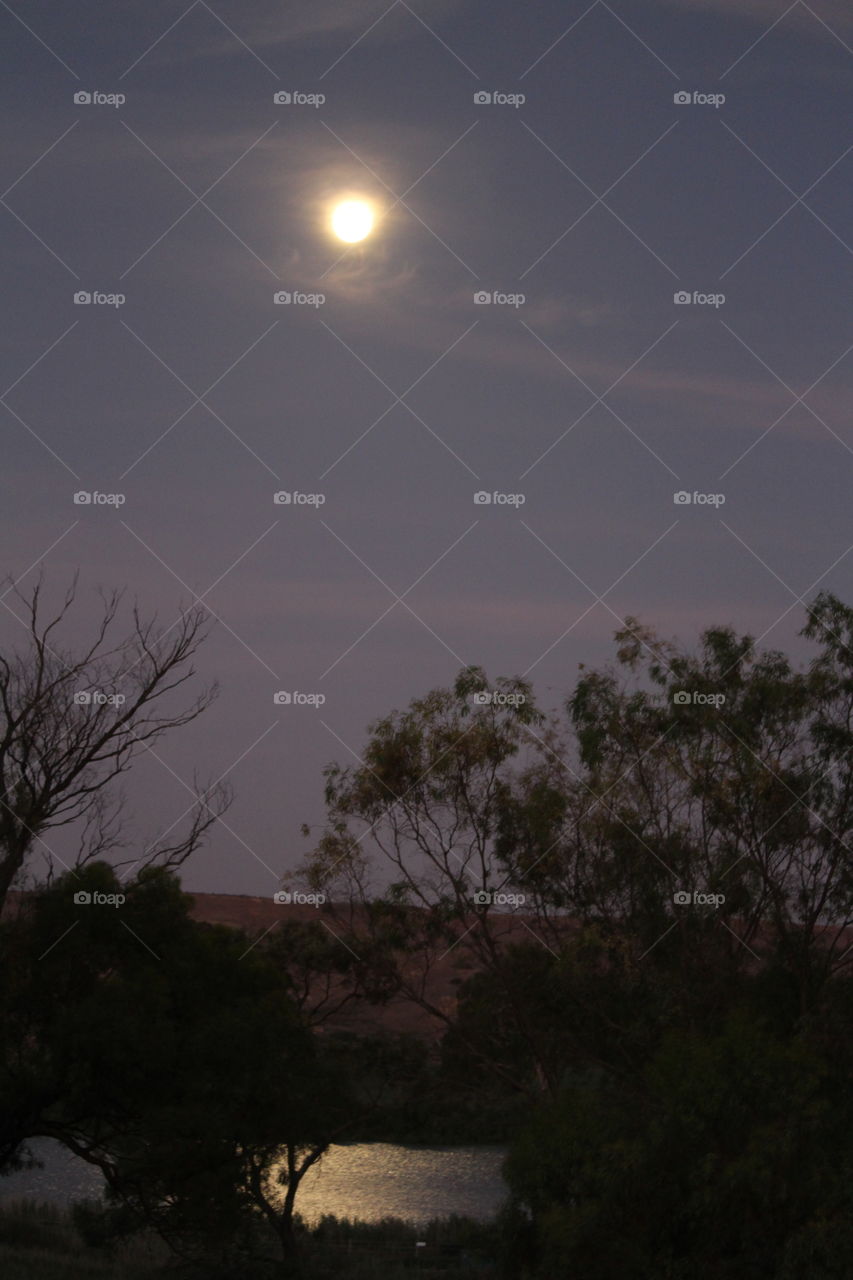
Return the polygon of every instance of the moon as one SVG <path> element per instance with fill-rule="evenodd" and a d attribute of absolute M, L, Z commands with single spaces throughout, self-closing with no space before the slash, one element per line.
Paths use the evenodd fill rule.
<path fill-rule="evenodd" d="M 348 243 L 356 243 L 366 238 L 373 229 L 374 221 L 373 209 L 367 201 L 358 199 L 347 199 L 337 204 L 332 211 L 331 226 L 334 233 L 339 239 Z"/>

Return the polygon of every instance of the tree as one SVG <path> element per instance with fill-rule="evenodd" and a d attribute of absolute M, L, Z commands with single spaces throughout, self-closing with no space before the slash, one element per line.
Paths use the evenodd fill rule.
<path fill-rule="evenodd" d="M 205 710 L 216 691 L 215 686 L 202 692 L 181 709 L 173 700 L 195 676 L 193 659 L 207 632 L 202 608 L 185 611 L 166 629 L 142 618 L 134 606 L 130 633 L 116 639 L 121 593 L 101 594 L 99 615 L 94 620 L 89 641 L 74 653 L 64 645 L 60 636 L 77 596 L 76 577 L 58 608 L 45 616 L 40 580 L 27 597 L 13 584 L 12 597 L 22 605 L 24 616 L 17 618 L 28 635 L 24 649 L 0 657 L 0 910 L 35 850 L 48 850 L 42 837 L 52 829 L 72 825 L 81 830 L 77 866 L 102 857 L 121 847 L 121 798 L 114 794 L 114 783 L 131 765 L 135 757 L 169 731 L 189 723 Z M 187 831 L 175 837 L 155 841 L 142 861 L 175 867 L 185 861 L 199 845 L 204 834 L 228 804 L 228 791 L 220 785 L 205 789 L 196 787 L 197 799 Z"/>

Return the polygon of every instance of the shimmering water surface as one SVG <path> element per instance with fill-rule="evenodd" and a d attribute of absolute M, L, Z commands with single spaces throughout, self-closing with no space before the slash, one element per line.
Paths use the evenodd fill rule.
<path fill-rule="evenodd" d="M 505 1152 L 499 1147 L 405 1147 L 388 1144 L 356 1144 L 332 1147 L 322 1161 L 307 1174 L 297 1201 L 297 1209 L 309 1223 L 326 1214 L 372 1222 L 390 1216 L 422 1222 L 456 1213 L 482 1220 L 492 1217 L 499 1208 L 506 1191 L 499 1169 Z M 100 1195 L 102 1183 L 99 1173 L 51 1142 L 40 1141 L 31 1145 L 46 1167 L 25 1171 L 0 1179 L 0 1197 L 32 1197 L 59 1203 Z"/>

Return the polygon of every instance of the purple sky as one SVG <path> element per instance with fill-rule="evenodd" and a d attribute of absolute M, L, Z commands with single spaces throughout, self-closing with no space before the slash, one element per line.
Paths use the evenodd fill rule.
<path fill-rule="evenodd" d="M 631 0 L 519 4 L 514 0 L 339 0 L 290 6 L 259 0 L 116 0 L 103 4 L 0 0 L 4 72 L 3 267 L 3 571 L 30 584 L 40 565 L 55 593 L 81 568 L 81 599 L 67 639 L 83 635 L 96 586 L 124 586 L 167 625 L 197 595 L 222 620 L 201 656 L 201 675 L 223 685 L 216 707 L 137 766 L 129 790 L 142 840 L 185 810 L 193 770 L 232 781 L 237 802 L 185 874 L 194 889 L 267 894 L 307 850 L 298 826 L 322 820 L 322 765 L 360 751 L 368 722 L 478 662 L 493 676 L 528 674 L 544 707 L 556 706 L 575 683 L 578 665 L 605 662 L 618 620 L 628 613 L 690 644 L 706 623 L 730 623 L 801 655 L 802 597 L 824 586 L 853 601 L 850 140 L 853 16 L 848 0 Z M 346 251 L 326 230 L 328 202 L 356 192 L 384 212 L 370 239 Z M 324 707 L 274 705 L 277 689 L 325 694 Z M 78 490 L 125 495 L 124 505 L 74 505 Z M 324 494 L 324 505 L 275 505 L 276 491 Z M 0 642 L 11 646 L 24 637 L 4 598 Z M 124 305 L 74 305 L 79 291 L 125 295 Z M 273 303 L 276 291 L 325 295 L 322 305 Z M 326 95 L 322 105 L 273 102 L 280 91 Z M 474 503 L 476 491 L 524 496 L 524 505 Z M 723 505 L 674 503 L 680 491 L 725 496 Z M 74 102 L 77 93 L 126 96 L 122 104 Z M 475 102 L 475 94 L 524 95 L 525 102 Z M 479 290 L 525 301 L 475 303 Z"/>

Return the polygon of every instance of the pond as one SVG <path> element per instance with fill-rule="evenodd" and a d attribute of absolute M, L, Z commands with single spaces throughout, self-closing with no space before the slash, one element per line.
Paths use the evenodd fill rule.
<path fill-rule="evenodd" d="M 319 1164 L 307 1174 L 297 1200 L 297 1209 L 310 1224 L 327 1214 L 370 1222 L 391 1216 L 419 1223 L 457 1213 L 484 1221 L 496 1214 L 507 1191 L 500 1172 L 505 1149 L 494 1146 L 440 1147 L 409 1147 L 390 1144 L 375 1143 L 333 1146 Z M 42 1140 L 32 1143 L 33 1152 L 45 1163 L 43 1168 L 18 1172 L 0 1180 L 0 1198 L 30 1198 L 65 1204 L 77 1199 L 99 1196 L 103 1185 L 100 1174 L 53 1142 Z"/>

